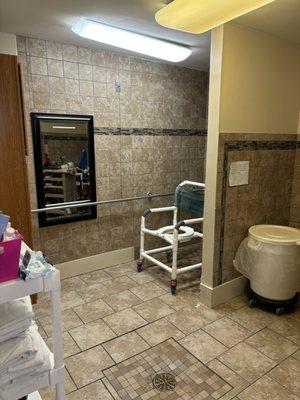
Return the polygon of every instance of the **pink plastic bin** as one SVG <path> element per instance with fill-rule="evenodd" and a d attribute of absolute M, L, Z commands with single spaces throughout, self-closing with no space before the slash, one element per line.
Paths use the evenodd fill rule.
<path fill-rule="evenodd" d="M 20 254 L 22 239 L 23 239 L 21 235 L 18 235 L 18 237 L 9 241 L 0 242 L 0 282 L 3 282 L 15 279 L 18 277 L 19 265 Z"/>

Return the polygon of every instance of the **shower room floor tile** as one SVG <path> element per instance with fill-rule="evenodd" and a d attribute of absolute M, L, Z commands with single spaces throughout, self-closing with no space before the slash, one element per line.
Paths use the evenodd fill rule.
<path fill-rule="evenodd" d="M 263 310 L 249 308 L 246 296 L 240 296 L 210 310 L 199 302 L 199 290 L 200 276 L 199 271 L 191 272 L 181 280 L 176 296 L 170 295 L 168 283 L 169 277 L 160 269 L 151 266 L 138 274 L 134 262 L 131 262 L 62 280 L 64 351 L 66 371 L 66 400 L 114 400 L 187 399 L 204 400 L 216 399 L 225 400 L 259 400 L 269 397 L 280 400 L 295 400 L 299 398 L 300 344 L 299 334 L 300 330 L 299 311 L 278 317 Z M 51 348 L 52 335 L 49 313 L 49 296 L 41 295 L 35 309 L 38 327 Z M 175 390 L 165 391 L 154 389 L 152 380 L 157 372 L 169 372 L 175 375 Z M 39 391 L 43 400 L 55 400 L 55 390 L 47 388 Z M 177 364 L 184 367 L 185 373 L 175 369 Z M 195 369 L 190 373 L 186 373 L 189 368 Z"/>

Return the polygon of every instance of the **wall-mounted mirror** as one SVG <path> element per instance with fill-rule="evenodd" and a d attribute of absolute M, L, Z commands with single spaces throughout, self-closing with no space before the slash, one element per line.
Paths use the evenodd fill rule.
<path fill-rule="evenodd" d="M 72 207 L 60 209 L 59 206 L 76 204 L 96 201 L 95 170 L 93 116 L 50 114 L 31 113 L 35 162 L 35 169 L 37 189 L 38 208 L 49 208 L 49 211 L 39 213 L 40 226 L 45 226 L 88 219 L 96 218 L 96 206 Z"/>

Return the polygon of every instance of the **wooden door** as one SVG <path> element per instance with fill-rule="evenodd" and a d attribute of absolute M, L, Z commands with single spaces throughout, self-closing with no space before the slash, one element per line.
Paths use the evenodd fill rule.
<path fill-rule="evenodd" d="M 21 82 L 19 72 L 18 64 L 16 56 L 0 54 L 0 209 L 6 214 L 10 215 L 12 224 L 23 236 L 28 245 L 32 245 L 29 189 L 25 157 L 26 149 L 21 90 Z"/>

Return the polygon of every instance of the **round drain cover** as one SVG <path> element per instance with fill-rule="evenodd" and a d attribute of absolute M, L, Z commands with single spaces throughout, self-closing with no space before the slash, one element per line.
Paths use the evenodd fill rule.
<path fill-rule="evenodd" d="M 176 382 L 175 378 L 172 374 L 168 373 L 158 373 L 153 379 L 153 387 L 161 391 L 165 391 L 174 390 L 175 386 L 176 386 Z"/>

